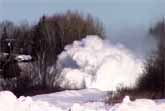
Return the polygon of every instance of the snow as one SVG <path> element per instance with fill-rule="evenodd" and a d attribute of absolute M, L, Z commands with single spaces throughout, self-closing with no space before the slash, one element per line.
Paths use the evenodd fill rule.
<path fill-rule="evenodd" d="M 144 99 L 138 99 L 134 101 L 131 101 L 127 95 L 124 99 L 122 103 L 114 104 L 116 105 L 105 104 L 103 100 L 105 99 L 106 95 L 106 93 L 95 89 L 86 89 L 82 90 L 66 91 L 55 93 L 49 94 L 39 95 L 32 97 L 25 97 L 21 96 L 20 98 L 16 98 L 16 96 L 12 93 L 8 91 L 4 91 L 0 92 L 0 111 L 164 111 L 165 107 L 165 100 L 161 100 L 161 102 L 155 102 L 154 100 Z"/>
<path fill-rule="evenodd" d="M 84 89 L 82 90 L 76 90 L 66 91 L 54 93 L 51 94 L 39 95 L 33 97 L 34 100 L 43 100 L 48 102 L 52 104 L 56 104 L 56 106 L 64 108 L 70 107 L 76 103 L 81 104 L 91 102 L 103 102 L 107 97 L 107 92 L 100 91 L 96 89 Z"/>
<path fill-rule="evenodd" d="M 54 84 L 61 87 L 65 89 L 71 89 L 92 88 L 96 88 L 100 90 L 107 91 L 114 91 L 118 88 L 121 87 L 135 87 L 136 85 L 136 81 L 139 76 L 141 76 L 143 69 L 143 60 L 136 58 L 130 51 L 125 48 L 120 44 L 115 46 L 111 45 L 109 45 L 108 41 L 103 40 L 101 39 L 97 36 L 87 36 L 87 37 L 83 39 L 80 41 L 74 41 L 74 43 L 66 46 L 64 51 L 58 56 L 57 67 L 57 73 L 56 80 L 57 80 Z"/>
<path fill-rule="evenodd" d="M 25 61 L 32 60 L 32 57 L 29 55 L 20 55 L 16 56 L 15 60 L 20 61 Z"/>
<path fill-rule="evenodd" d="M 117 104 L 111 108 L 110 107 L 110 111 L 164 111 L 165 109 L 165 102 L 161 104 L 157 104 L 155 101 L 147 99 L 138 99 L 134 101 L 124 101 L 121 103 Z"/>
<path fill-rule="evenodd" d="M 56 107 L 46 102 L 40 101 L 33 101 L 31 97 L 23 97 L 23 96 L 17 99 L 15 95 L 8 91 L 2 91 L 4 92 L 0 92 L 0 111 L 64 111 L 60 109 L 62 108 L 60 108 Z"/>

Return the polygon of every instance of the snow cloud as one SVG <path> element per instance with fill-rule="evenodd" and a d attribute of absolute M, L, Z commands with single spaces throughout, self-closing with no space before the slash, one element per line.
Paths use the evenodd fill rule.
<path fill-rule="evenodd" d="M 138 77 L 142 74 L 143 68 L 143 64 L 142 60 L 139 59 L 134 56 L 130 51 L 125 48 L 121 44 L 115 45 L 117 46 L 111 45 L 106 41 L 101 39 L 97 36 L 87 36 L 86 38 L 81 40 L 82 41 L 74 41 L 74 43 L 66 46 L 64 51 L 58 56 L 57 67 L 57 73 L 55 85 L 57 85 L 63 88 L 68 89 L 94 88 L 96 88 L 105 91 L 115 91 L 117 88 L 122 87 L 132 87 L 136 86 L 136 81 Z"/>

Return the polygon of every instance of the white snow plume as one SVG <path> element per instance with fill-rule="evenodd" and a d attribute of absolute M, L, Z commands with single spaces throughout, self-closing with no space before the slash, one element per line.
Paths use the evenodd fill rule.
<path fill-rule="evenodd" d="M 101 39 L 97 36 L 87 36 L 87 37 L 83 39 L 80 41 L 74 41 L 73 44 L 69 45 L 66 46 L 64 51 L 59 55 L 57 63 L 57 72 L 56 81 L 55 85 L 57 85 L 63 88 L 68 89 L 92 88 L 96 88 L 105 91 L 114 91 L 117 89 L 115 88 L 124 87 L 133 87 L 136 85 L 136 81 L 138 77 L 142 74 L 143 68 L 143 61 L 137 58 L 129 51 L 120 44 L 115 46 L 110 45 L 107 41 Z"/>

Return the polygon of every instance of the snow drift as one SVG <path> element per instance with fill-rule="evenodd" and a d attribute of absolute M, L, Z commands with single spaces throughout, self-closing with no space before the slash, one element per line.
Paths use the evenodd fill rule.
<path fill-rule="evenodd" d="M 91 102 L 95 102 L 104 104 L 104 101 L 108 99 L 110 94 L 104 91 L 102 91 L 95 89 L 84 89 L 80 90 L 67 90 L 60 92 L 59 92 L 48 94 L 37 95 L 32 97 L 34 101 L 45 101 L 49 103 L 49 104 L 53 104 L 57 107 L 59 107 L 65 109 L 72 107 L 75 103 L 78 104 L 83 104 Z"/>
<path fill-rule="evenodd" d="M 118 88 L 123 87 L 134 87 L 136 86 L 137 78 L 142 74 L 143 68 L 143 64 L 142 60 L 139 59 L 134 56 L 133 55 L 130 51 L 125 48 L 121 44 L 115 45 L 117 46 L 111 45 L 106 41 L 101 39 L 97 36 L 87 36 L 87 37 L 83 39 L 80 41 L 75 41 L 71 44 L 66 46 L 64 51 L 58 56 L 57 67 L 57 73 L 55 85 L 57 85 L 63 88 L 68 89 L 94 88 L 95 88 L 106 91 L 114 91 Z"/>
<path fill-rule="evenodd" d="M 41 101 L 33 101 L 31 97 L 25 97 L 21 96 L 20 98 L 16 98 L 16 96 L 12 93 L 8 91 L 2 91 L 4 92 L 0 92 L 0 111 L 64 111 L 60 108 L 56 107 L 52 105 L 47 102 Z"/>
<path fill-rule="evenodd" d="M 156 103 L 155 101 L 147 99 L 138 99 L 134 101 L 130 101 L 129 97 L 126 97 L 124 98 L 122 103 L 115 104 L 114 106 L 107 104 L 103 103 L 105 102 L 89 101 L 84 100 L 84 98 L 79 99 L 79 103 L 73 102 L 72 101 L 73 97 L 69 94 L 75 93 L 77 91 L 65 92 L 61 92 L 58 94 L 43 95 L 36 97 L 39 99 L 34 99 L 30 97 L 24 97 L 16 98 L 16 96 L 12 93 L 8 91 L 2 91 L 4 92 L 0 92 L 0 111 L 164 111 L 165 107 L 165 103 L 164 102 L 160 103 Z M 79 91 L 74 97 L 78 97 L 80 93 L 81 96 L 81 91 Z M 65 105 L 69 104 L 72 103 L 72 105 L 70 106 L 65 107 Z M 95 99 L 95 94 L 93 95 L 91 95 L 90 98 L 94 97 Z M 47 98 L 47 100 L 43 101 L 44 98 Z M 60 105 L 61 103 L 61 107 L 59 107 Z M 82 91 L 83 93 L 85 92 L 83 91 Z M 68 101 L 65 100 L 68 99 Z M 91 91 L 93 90 L 88 90 Z"/>

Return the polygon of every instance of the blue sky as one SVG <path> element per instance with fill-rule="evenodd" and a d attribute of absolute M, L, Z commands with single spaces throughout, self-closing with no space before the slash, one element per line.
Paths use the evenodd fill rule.
<path fill-rule="evenodd" d="M 32 23 L 36 22 L 43 14 L 50 15 L 67 11 L 68 10 L 77 10 L 84 13 L 89 13 L 98 18 L 104 23 L 108 34 L 109 38 L 111 38 L 111 41 L 120 42 L 126 44 L 126 46 L 131 47 L 136 47 L 135 44 L 136 44 L 140 45 L 136 49 L 141 50 L 140 46 L 146 41 L 146 38 L 145 38 L 148 28 L 156 22 L 156 21 L 161 20 L 165 17 L 165 0 L 0 0 L 0 21 L 7 20 L 5 19 L 10 20 L 15 22 L 18 23 L 22 21 L 26 20 Z"/>
<path fill-rule="evenodd" d="M 163 0 L 68 0 L 70 1 L 64 0 L 0 0 L 0 19 L 1 21 L 7 19 L 17 22 L 19 22 L 26 19 L 27 20 L 31 22 L 38 20 L 38 18 L 44 14 L 50 15 L 55 13 L 58 12 L 63 12 L 69 9 L 73 10 L 77 10 L 81 11 L 85 13 L 90 13 L 95 16 L 97 17 L 106 24 L 108 25 L 115 24 L 122 24 L 127 25 L 132 24 L 132 22 L 135 24 L 147 24 L 144 22 L 151 21 L 155 18 L 159 18 L 164 15 L 165 15 L 165 1 Z"/>

